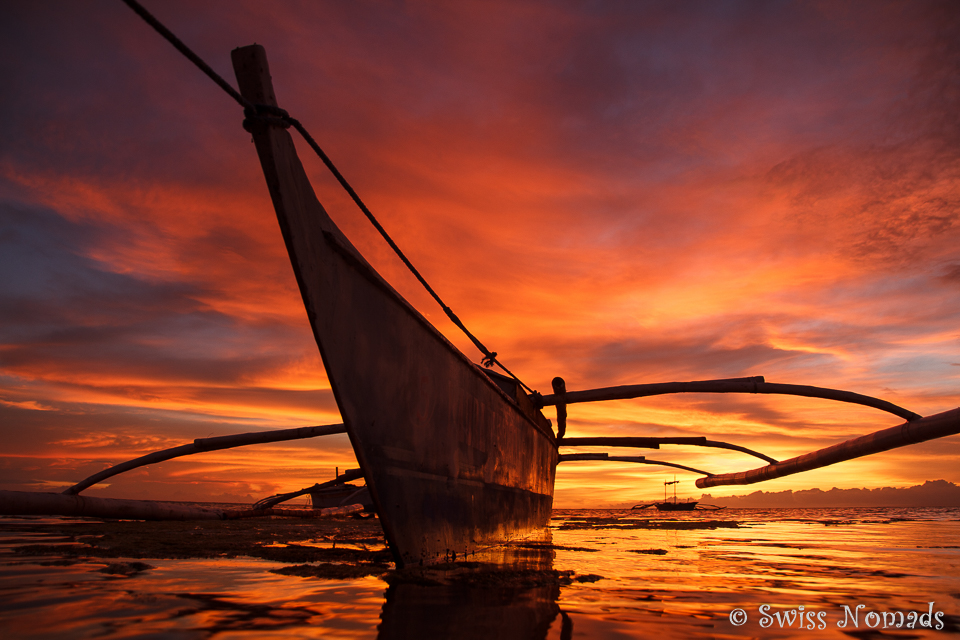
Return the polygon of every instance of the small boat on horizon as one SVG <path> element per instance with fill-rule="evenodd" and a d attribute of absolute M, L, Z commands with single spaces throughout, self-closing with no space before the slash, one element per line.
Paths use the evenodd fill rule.
<path fill-rule="evenodd" d="M 633 506 L 631 509 L 638 510 L 654 507 L 660 511 L 684 511 L 707 510 L 715 510 L 725 508 L 712 505 L 702 505 L 698 507 L 699 501 L 690 500 L 679 502 L 676 495 L 676 486 L 679 482 L 676 478 L 672 481 L 664 481 L 664 490 L 665 494 L 663 502 L 652 503 Z M 674 493 L 673 500 L 669 501 L 666 494 L 666 487 L 669 485 L 674 485 Z"/>
<path fill-rule="evenodd" d="M 679 482 L 675 477 L 673 481 L 664 481 L 664 498 L 663 502 L 653 503 L 642 505 L 636 505 L 631 509 L 644 509 L 654 507 L 661 511 L 690 511 L 695 510 L 698 503 L 697 501 L 690 501 L 678 502 L 676 491 L 676 486 Z M 674 486 L 674 493 L 672 502 L 668 500 L 667 493 L 667 486 Z"/>

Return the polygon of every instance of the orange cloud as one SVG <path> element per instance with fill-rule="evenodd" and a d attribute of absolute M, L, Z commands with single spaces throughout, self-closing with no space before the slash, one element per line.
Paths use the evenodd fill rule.
<path fill-rule="evenodd" d="M 867 14 L 851 6 L 788 5 L 760 14 L 739 6 L 678 11 L 666 6 L 561 7 L 534 2 L 364 8 L 341 4 L 200 6 L 173 2 L 156 12 L 229 79 L 228 51 L 253 40 L 266 44 L 280 102 L 309 127 L 411 259 L 470 328 L 528 383 L 545 392 L 558 374 L 573 388 L 758 374 L 777 381 L 845 388 L 891 400 L 926 415 L 959 405 L 960 137 L 956 124 L 957 15 L 938 3 L 880 4 Z M 91 472 L 112 450 L 132 457 L 162 443 L 219 432 L 339 421 L 240 110 L 120 5 L 91 10 L 63 4 L 50 11 L 6 7 L 9 100 L 0 105 L 0 315 L 0 409 L 17 437 L 10 440 L 8 478 L 28 475 L 41 485 L 58 480 L 16 470 L 23 460 L 56 455 L 75 476 Z M 891 424 L 883 414 L 799 399 L 684 396 L 571 408 L 571 434 L 707 434 L 786 458 Z M 184 463 L 130 482 L 151 495 L 238 496 L 301 484 L 328 467 L 352 464 L 345 448 L 293 472 L 284 458 L 314 453 L 225 454 L 214 463 Z M 953 439 L 787 479 L 765 489 L 914 483 L 941 478 L 957 482 Z M 470 357 L 478 356 L 301 145 L 308 172 L 331 215 L 383 275 Z M 590 503 L 627 504 L 641 487 L 656 499 L 665 470 L 579 463 L 558 473 L 557 505 L 579 505 L 575 487 L 590 487 Z M 751 466 L 739 453 L 669 449 L 669 460 L 720 472 Z M 90 433 L 104 440 L 91 455 Z"/>

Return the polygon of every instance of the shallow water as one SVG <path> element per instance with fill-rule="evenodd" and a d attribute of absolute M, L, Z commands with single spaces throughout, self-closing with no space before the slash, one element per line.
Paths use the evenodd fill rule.
<path fill-rule="evenodd" d="M 61 535 L 15 529 L 18 519 L 0 518 L 0 635 L 5 638 L 539 638 L 794 638 L 918 638 L 960 633 L 960 509 L 785 509 L 679 513 L 636 511 L 556 511 L 549 529 L 531 539 L 471 556 L 467 562 L 414 575 L 331 580 L 270 573 L 286 564 L 253 558 L 165 560 L 56 556 L 31 556 L 14 550 L 28 544 L 73 544 Z"/>

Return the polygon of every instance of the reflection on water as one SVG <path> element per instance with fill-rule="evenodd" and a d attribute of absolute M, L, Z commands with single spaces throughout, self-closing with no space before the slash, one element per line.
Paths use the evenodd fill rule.
<path fill-rule="evenodd" d="M 23 519 L 0 518 L 0 634 L 5 638 L 471 638 L 641 638 L 758 637 L 769 638 L 932 637 L 960 633 L 960 509 L 792 509 L 663 514 L 625 511 L 557 511 L 549 529 L 535 538 L 480 553 L 453 564 L 350 579 L 324 579 L 273 574 L 286 563 L 252 558 L 197 559 L 103 558 L 78 550 L 78 540 Z M 62 545 L 63 553 L 39 552 L 38 544 Z M 841 629 L 838 624 L 854 613 L 858 619 Z M 301 532 L 289 542 L 308 547 Z M 939 631 L 921 626 L 925 622 L 943 625 Z M 911 611 L 915 616 L 913 628 L 907 628 Z"/>
<path fill-rule="evenodd" d="M 561 582 L 570 582 L 570 576 L 553 570 L 554 550 L 549 530 L 519 543 L 471 555 L 467 561 L 448 565 L 405 570 L 386 577 L 391 586 L 386 591 L 378 637 L 384 639 L 443 638 L 526 640 L 546 638 L 551 625 L 560 612 L 558 604 Z"/>
<path fill-rule="evenodd" d="M 548 630 L 559 612 L 557 601 L 560 589 L 558 585 L 527 588 L 508 587 L 495 589 L 457 586 L 435 587 L 412 584 L 392 585 L 387 591 L 378 638 L 387 639 L 432 638 L 496 638 L 524 640 L 546 638 Z"/>
<path fill-rule="evenodd" d="M 683 638 L 707 636 L 758 637 L 850 637 L 844 632 L 902 634 L 908 629 L 872 627 L 863 620 L 867 612 L 926 611 L 931 600 L 944 615 L 944 630 L 958 630 L 960 606 L 960 509 L 827 509 L 823 510 L 730 510 L 705 514 L 671 514 L 668 518 L 636 516 L 624 511 L 616 521 L 605 521 L 606 512 L 582 513 L 556 522 L 565 544 L 601 549 L 594 556 L 557 551 L 556 566 L 605 575 L 605 580 L 589 585 L 574 585 L 563 592 L 559 605 L 571 615 L 575 629 L 592 637 L 642 637 L 652 635 Z M 768 613 L 795 611 L 822 613 L 825 624 L 812 630 L 767 616 L 770 625 L 761 627 L 763 605 L 769 605 Z M 845 605 L 855 612 L 861 603 L 858 628 L 837 626 L 845 620 Z M 742 627 L 731 624 L 730 613 L 741 608 L 747 617 Z M 909 637 L 940 637 L 938 632 L 914 627 Z"/>

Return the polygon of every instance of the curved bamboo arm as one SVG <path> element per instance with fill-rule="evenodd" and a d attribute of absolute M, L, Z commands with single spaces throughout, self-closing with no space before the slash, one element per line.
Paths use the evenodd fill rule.
<path fill-rule="evenodd" d="M 659 449 L 659 445 L 668 444 L 698 446 L 729 449 L 745 453 L 774 464 L 779 461 L 763 454 L 744 447 L 723 442 L 708 440 L 702 437 L 578 437 L 558 439 L 558 446 L 605 446 L 646 448 Z"/>
<path fill-rule="evenodd" d="M 337 424 L 241 434 L 197 439 L 192 443 L 156 452 L 124 462 L 94 474 L 77 484 L 63 491 L 63 495 L 76 495 L 85 489 L 110 477 L 133 469 L 179 457 L 204 452 L 257 444 L 308 438 L 347 432 L 344 424 Z"/>
<path fill-rule="evenodd" d="M 712 477 L 710 473 L 690 467 L 673 463 L 646 459 L 644 456 L 610 456 L 605 453 L 582 453 L 580 454 L 563 454 L 558 457 L 558 462 L 593 460 L 621 462 L 629 462 L 672 467 Z"/>
<path fill-rule="evenodd" d="M 910 421 L 920 419 L 919 415 L 889 402 L 876 398 L 846 391 L 803 385 L 797 385 L 765 382 L 762 376 L 747 378 L 685 382 L 675 382 L 619 386 L 580 391 L 567 391 L 561 400 L 557 394 L 543 396 L 537 399 L 540 407 L 561 403 L 568 404 L 587 402 L 626 399 L 678 393 L 739 393 L 791 395 L 825 399 L 868 406 L 888 412 Z"/>
<path fill-rule="evenodd" d="M 856 438 L 813 452 L 774 464 L 744 472 L 713 475 L 696 481 L 697 488 L 705 488 L 715 486 L 749 484 L 819 468 L 847 460 L 933 439 L 960 433 L 960 408 L 908 422 L 901 425 Z"/>

